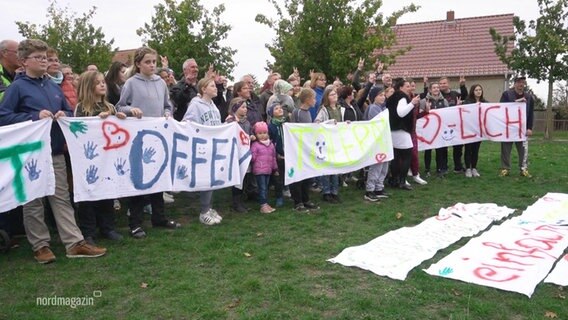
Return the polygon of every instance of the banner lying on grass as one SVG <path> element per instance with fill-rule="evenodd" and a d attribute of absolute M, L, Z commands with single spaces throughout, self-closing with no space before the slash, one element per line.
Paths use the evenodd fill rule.
<path fill-rule="evenodd" d="M 55 194 L 55 182 L 51 155 L 50 132 L 53 121 L 51 118 L 34 122 L 26 122 L 0 127 L 0 212 L 4 212 L 37 198 Z"/>
<path fill-rule="evenodd" d="M 566 210 L 568 202 L 568 195 L 553 193 L 549 193 L 531 206 L 521 215 L 492 228 L 478 237 L 471 240 L 463 247 L 453 252 L 438 262 L 432 265 L 425 271 L 429 274 L 487 286 L 520 293 L 531 296 L 536 286 L 548 273 L 557 259 L 562 255 L 564 250 L 568 245 L 568 210 Z"/>
<path fill-rule="evenodd" d="M 97 117 L 86 117 L 82 118 L 64 118 L 59 120 L 68 144 L 72 161 L 75 201 L 81 201 L 118 198 L 170 190 L 177 191 L 195 191 L 219 189 L 241 184 L 250 160 L 250 149 L 248 137 L 236 123 L 212 127 L 161 118 L 149 118 L 120 120 L 114 117 L 103 120 Z"/>
<path fill-rule="evenodd" d="M 284 123 L 284 145 L 286 158 L 285 165 L 285 185 L 316 176 L 335 174 L 348 173 L 373 164 L 391 160 L 393 156 L 392 142 L 389 123 L 388 113 L 386 110 L 370 121 L 330 124 L 310 124 Z"/>
<path fill-rule="evenodd" d="M 417 120 L 416 129 L 419 150 L 424 150 L 442 147 L 465 144 L 484 140 L 501 141 L 526 141 L 526 103 L 482 103 L 480 104 L 470 104 L 447 108 L 432 110 L 424 117 Z"/>
<path fill-rule="evenodd" d="M 472 236 L 483 230 L 491 223 L 510 215 L 515 210 L 493 204 L 458 204 L 446 209 L 441 209 L 438 215 L 427 219 L 417 226 L 397 229 L 375 239 L 364 245 L 347 248 L 336 257 L 327 261 L 348 266 L 355 266 L 372 272 L 379 275 L 401 280 L 405 279 L 409 271 L 424 261 L 434 256 L 438 250 L 445 248 L 463 237 Z"/>
<path fill-rule="evenodd" d="M 568 254 L 558 261 L 555 267 L 545 279 L 544 282 L 546 283 L 550 283 L 562 286 L 568 286 Z"/>

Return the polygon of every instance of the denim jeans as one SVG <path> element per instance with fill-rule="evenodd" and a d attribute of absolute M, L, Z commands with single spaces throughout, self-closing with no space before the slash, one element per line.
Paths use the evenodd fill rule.
<path fill-rule="evenodd" d="M 329 194 L 338 195 L 339 176 L 337 175 L 326 175 L 328 176 L 323 176 L 321 177 L 322 187 L 322 192 L 325 196 L 325 194 Z"/>
<path fill-rule="evenodd" d="M 270 175 L 255 175 L 257 183 L 258 189 L 258 196 L 259 204 L 262 205 L 267 203 L 267 198 L 268 188 L 270 180 Z"/>

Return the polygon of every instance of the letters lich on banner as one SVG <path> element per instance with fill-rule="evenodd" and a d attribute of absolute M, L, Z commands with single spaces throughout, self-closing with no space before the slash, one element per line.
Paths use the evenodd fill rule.
<path fill-rule="evenodd" d="M 74 176 L 74 192 L 76 201 L 89 201 L 103 199 L 124 197 L 166 191 L 197 191 L 218 189 L 241 184 L 250 160 L 250 147 L 248 139 L 243 140 L 242 129 L 235 123 L 213 127 L 161 118 L 149 118 L 120 120 L 114 117 L 110 117 L 104 120 L 93 117 L 59 119 L 69 147 Z"/>
<path fill-rule="evenodd" d="M 526 105 L 522 103 L 481 103 L 479 104 L 470 104 L 447 108 L 432 110 L 425 116 L 417 121 L 416 129 L 419 151 L 456 145 L 460 145 L 485 140 L 502 142 L 509 141 L 526 141 Z"/>
<path fill-rule="evenodd" d="M 50 138 L 52 119 L 46 119 L 34 122 L 26 122 L 0 127 L 0 183 L 0 212 L 5 212 L 24 204 L 36 198 L 54 194 L 55 182 L 51 155 Z"/>

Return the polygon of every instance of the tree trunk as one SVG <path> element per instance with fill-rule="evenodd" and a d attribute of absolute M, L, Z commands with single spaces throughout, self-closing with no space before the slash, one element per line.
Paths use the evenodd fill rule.
<path fill-rule="evenodd" d="M 545 140 L 552 140 L 552 134 L 554 129 L 553 122 L 552 102 L 553 91 L 553 87 L 554 81 L 551 76 L 549 76 L 548 83 L 548 95 L 546 111 L 545 130 L 544 136 Z"/>

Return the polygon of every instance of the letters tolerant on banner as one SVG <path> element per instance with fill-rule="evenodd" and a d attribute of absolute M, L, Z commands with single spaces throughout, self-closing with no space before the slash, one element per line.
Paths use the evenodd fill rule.
<path fill-rule="evenodd" d="M 469 143 L 485 140 L 501 142 L 512 141 L 526 141 L 526 103 L 481 103 L 479 104 L 470 104 L 447 108 L 432 110 L 425 116 L 417 120 L 416 129 L 419 151 Z"/>
<path fill-rule="evenodd" d="M 54 194 L 55 188 L 55 181 L 51 155 L 50 135 L 53 119 L 45 119 L 34 122 L 29 121 L 0 127 L 0 173 L 0 212 L 5 212 L 34 199 Z"/>
<path fill-rule="evenodd" d="M 97 117 L 83 117 L 79 118 L 63 118 L 59 120 L 69 147 L 73 170 L 74 194 L 76 202 L 118 198 L 164 191 L 196 191 L 220 189 L 241 184 L 251 158 L 249 139 L 243 139 L 242 130 L 237 123 L 226 124 L 221 126 L 205 126 L 188 122 L 178 122 L 173 119 L 157 118 L 149 118 L 120 120 L 115 117 L 110 117 L 104 120 Z"/>

